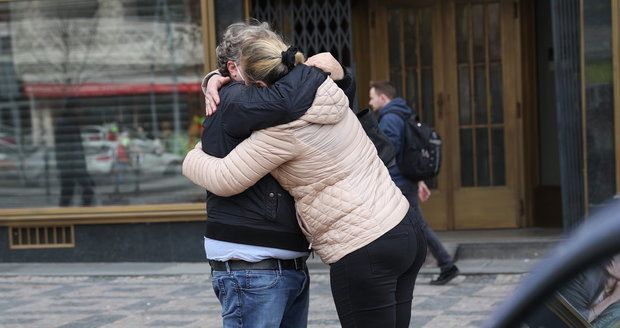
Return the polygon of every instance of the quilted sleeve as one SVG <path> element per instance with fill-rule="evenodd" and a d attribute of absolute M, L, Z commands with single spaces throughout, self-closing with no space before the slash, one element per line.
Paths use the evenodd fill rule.
<path fill-rule="evenodd" d="M 219 196 L 226 197 L 240 193 L 253 185 L 263 177 L 284 163 L 294 158 L 297 154 L 296 139 L 289 131 L 277 128 L 256 131 L 247 139 L 238 145 L 224 158 L 213 157 L 203 152 L 201 143 L 197 144 L 185 157 L 182 170 L 184 175 L 194 183 Z"/>

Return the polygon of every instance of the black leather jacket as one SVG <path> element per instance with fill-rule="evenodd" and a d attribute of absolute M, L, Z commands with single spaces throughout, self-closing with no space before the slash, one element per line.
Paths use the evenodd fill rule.
<path fill-rule="evenodd" d="M 205 121 L 202 139 L 203 150 L 210 155 L 222 158 L 249 136 L 253 131 L 294 121 L 303 115 L 312 104 L 318 87 L 325 81 L 327 75 L 319 69 L 303 65 L 299 65 L 286 76 L 269 88 L 249 87 L 237 82 L 231 83 L 220 90 L 220 102 L 217 112 Z M 240 194 L 230 197 L 221 197 L 207 192 L 207 218 L 206 237 L 218 240 L 298 251 L 308 251 L 308 243 L 298 226 L 293 198 L 271 175 L 267 175 L 250 188 Z M 338 83 L 353 100 L 354 86 L 349 73 Z"/>

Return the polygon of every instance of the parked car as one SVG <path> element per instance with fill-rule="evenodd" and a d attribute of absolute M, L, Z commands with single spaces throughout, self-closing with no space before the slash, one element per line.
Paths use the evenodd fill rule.
<path fill-rule="evenodd" d="M 183 158 L 175 154 L 164 152 L 148 151 L 136 153 L 132 153 L 132 147 L 127 147 L 126 151 L 130 161 L 125 169 L 126 174 L 136 173 L 143 177 L 153 176 L 170 175 L 180 173 Z M 107 176 L 112 175 L 117 156 L 119 145 L 117 141 L 99 140 L 95 142 L 83 142 L 84 148 L 84 155 L 88 172 L 93 176 Z M 47 177 L 57 177 L 57 165 L 53 147 L 48 149 L 41 147 L 27 156 L 24 166 L 26 181 L 29 185 L 37 186 L 41 186 Z"/>
<path fill-rule="evenodd" d="M 91 125 L 81 126 L 80 129 L 82 138 L 85 142 L 92 141 L 98 141 L 103 140 L 112 141 L 116 141 L 118 135 L 114 131 L 115 129 L 113 124 L 105 124 L 103 125 Z"/>
<path fill-rule="evenodd" d="M 3 181 L 12 180 L 17 180 L 19 177 L 19 159 L 16 153 L 5 152 L 1 150 L 4 148 L 0 146 L 0 177 Z"/>
<path fill-rule="evenodd" d="M 4 182 L 11 184 L 22 179 L 21 172 L 22 164 L 29 151 L 28 147 L 22 147 L 21 152 L 22 159 L 20 156 L 20 151 L 19 147 L 15 142 L 14 138 L 0 135 L 0 179 Z"/>

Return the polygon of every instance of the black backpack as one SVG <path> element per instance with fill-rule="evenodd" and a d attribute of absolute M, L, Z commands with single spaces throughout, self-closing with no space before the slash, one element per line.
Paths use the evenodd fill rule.
<path fill-rule="evenodd" d="M 379 129 L 376 119 L 369 109 L 367 108 L 355 114 L 357 117 L 367 135 L 374 145 L 377 150 L 378 155 L 385 165 L 388 166 L 394 161 L 395 155 L 395 150 L 394 146 L 387 136 Z"/>
<path fill-rule="evenodd" d="M 408 119 L 402 116 L 401 117 L 405 122 L 405 126 L 403 136 L 403 148 L 396 161 L 403 176 L 410 180 L 415 182 L 432 178 L 439 174 L 441 163 L 441 156 L 442 140 L 435 130 L 431 127 L 419 121 L 417 116 L 413 115 Z"/>

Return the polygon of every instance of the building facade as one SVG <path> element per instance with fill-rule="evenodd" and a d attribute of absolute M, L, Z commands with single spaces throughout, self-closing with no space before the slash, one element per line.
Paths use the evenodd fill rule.
<path fill-rule="evenodd" d="M 534 227 L 562 227 L 569 229 L 620 191 L 620 21 L 620 0 L 567 1 L 563 0 L 438 0 L 336 1 L 302 0 L 111 0 L 55 1 L 0 1 L 0 261 L 198 261 L 202 259 L 201 242 L 205 215 L 204 192 L 179 174 L 183 154 L 199 139 L 204 107 L 199 85 L 203 73 L 215 68 L 215 47 L 220 33 L 228 24 L 250 17 L 266 21 L 309 55 L 328 50 L 357 76 L 357 107 L 367 107 L 369 81 L 384 79 L 393 81 L 401 95 L 426 123 L 433 125 L 445 141 L 442 173 L 431 184 L 434 196 L 424 206 L 425 217 L 434 228 L 442 230 Z"/>

